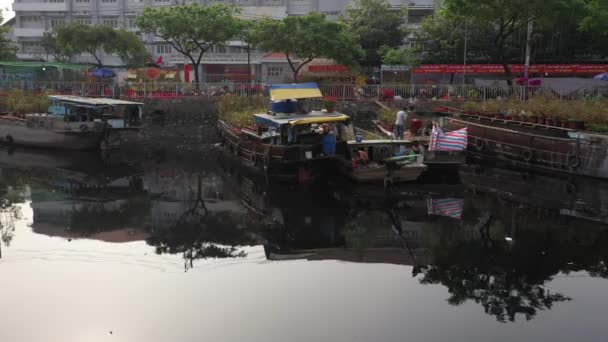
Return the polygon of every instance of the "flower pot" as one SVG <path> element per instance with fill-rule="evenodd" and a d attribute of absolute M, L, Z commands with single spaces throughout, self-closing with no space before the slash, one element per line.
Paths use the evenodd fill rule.
<path fill-rule="evenodd" d="M 562 127 L 562 123 L 561 120 L 557 119 L 553 119 L 553 126 L 558 127 Z"/>
<path fill-rule="evenodd" d="M 514 120 L 513 116 L 508 115 L 504 117 L 506 121 L 507 120 Z"/>
<path fill-rule="evenodd" d="M 527 118 L 527 122 L 531 123 L 535 123 L 535 125 L 538 121 L 538 117 L 532 116 Z"/>
<path fill-rule="evenodd" d="M 549 126 L 553 126 L 554 124 L 554 120 L 550 118 L 545 118 L 544 121 L 544 125 Z"/>
<path fill-rule="evenodd" d="M 568 120 L 566 123 L 566 127 L 570 129 L 575 129 L 577 128 L 577 124 L 576 122 L 572 120 Z"/>

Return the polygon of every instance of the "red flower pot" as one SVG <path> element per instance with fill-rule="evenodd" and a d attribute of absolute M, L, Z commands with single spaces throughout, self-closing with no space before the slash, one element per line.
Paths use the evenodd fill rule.
<path fill-rule="evenodd" d="M 544 124 L 547 126 L 553 126 L 554 124 L 554 120 L 550 118 L 545 118 L 544 120 Z"/>

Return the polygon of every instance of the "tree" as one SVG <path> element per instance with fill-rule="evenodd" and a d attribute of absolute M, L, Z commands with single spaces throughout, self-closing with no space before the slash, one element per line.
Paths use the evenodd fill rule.
<path fill-rule="evenodd" d="M 414 51 L 410 49 L 401 48 L 397 49 L 393 48 L 385 48 L 380 50 L 382 57 L 382 63 L 385 65 L 399 65 L 414 66 L 420 63 Z"/>
<path fill-rule="evenodd" d="M 391 48 L 398 48 L 403 45 L 404 40 L 408 33 L 405 26 L 405 21 L 407 17 L 407 8 L 403 7 L 395 11 L 387 0 L 357 0 L 347 11 L 347 20 L 350 32 L 359 36 L 361 44 L 365 52 L 365 57 L 359 62 L 366 67 L 372 67 L 381 65 L 381 57 L 380 49 L 384 46 Z"/>
<path fill-rule="evenodd" d="M 256 25 L 254 35 L 257 45 L 266 50 L 285 54 L 288 63 L 293 73 L 294 80 L 297 81 L 300 70 L 316 58 L 329 58 L 347 66 L 355 66 L 358 59 L 362 57 L 363 53 L 355 35 L 350 32 L 345 24 L 327 20 L 323 14 L 311 13 L 304 16 L 290 16 L 279 21 L 268 19 L 263 20 Z M 301 59 L 298 64 L 295 59 Z"/>
<path fill-rule="evenodd" d="M 235 16 L 238 12 L 237 8 L 221 4 L 215 4 L 207 6 L 201 6 L 195 4 L 180 6 L 148 8 L 136 19 L 137 26 L 145 33 L 150 33 L 157 37 L 162 39 L 172 46 L 176 51 L 188 58 L 194 67 L 196 84 L 200 82 L 199 69 L 203 55 L 215 46 L 219 46 L 236 37 L 243 29 L 245 22 Z"/>
<path fill-rule="evenodd" d="M 45 32 L 42 40 L 41 45 L 47 56 L 47 61 L 51 56 L 55 61 L 62 62 L 69 62 L 73 57 L 76 54 L 71 46 L 69 46 L 62 44 L 58 41 L 56 32 Z"/>
<path fill-rule="evenodd" d="M 58 56 L 62 58 L 70 57 L 74 55 L 86 53 L 91 55 L 96 61 L 98 67 L 103 67 L 103 63 L 102 58 L 103 54 L 117 54 L 125 63 L 129 64 L 135 60 L 142 62 L 147 52 L 143 44 L 135 34 L 121 29 L 115 29 L 111 27 L 103 25 L 94 26 L 78 24 L 72 24 L 57 28 L 51 35 L 47 35 L 43 41 L 47 53 Z"/>
<path fill-rule="evenodd" d="M 474 29 L 468 28 L 467 31 L 481 36 L 484 43 L 479 51 L 487 56 L 491 61 L 502 64 L 506 75 L 510 75 L 509 61 L 510 47 L 513 47 L 509 43 L 516 33 L 527 27 L 530 20 L 538 20 L 555 15 L 557 9 L 561 0 L 485 0 L 481 1 L 475 0 L 445 0 L 445 16 L 453 22 L 462 22 L 461 26 L 471 25 L 477 27 Z"/>
<path fill-rule="evenodd" d="M 6 26 L 0 26 L 0 60 L 12 60 L 16 59 L 16 54 L 17 49 L 12 42 L 7 36 L 10 29 L 10 27 Z M 3 21 L 3 17 L 1 9 L 0 12 L 0 25 Z"/>

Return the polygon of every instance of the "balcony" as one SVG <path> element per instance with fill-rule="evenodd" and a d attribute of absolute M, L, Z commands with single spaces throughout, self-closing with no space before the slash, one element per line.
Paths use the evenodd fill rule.
<path fill-rule="evenodd" d="M 43 37 L 45 31 L 44 28 L 14 28 L 13 30 L 14 36 L 19 38 L 30 37 Z"/>
<path fill-rule="evenodd" d="M 55 11 L 59 12 L 66 11 L 68 7 L 66 2 L 60 3 L 50 2 L 46 2 L 40 1 L 42 2 L 29 3 L 25 3 L 17 2 L 13 3 L 13 11 L 28 11 L 47 12 L 51 11 L 55 12 Z"/>

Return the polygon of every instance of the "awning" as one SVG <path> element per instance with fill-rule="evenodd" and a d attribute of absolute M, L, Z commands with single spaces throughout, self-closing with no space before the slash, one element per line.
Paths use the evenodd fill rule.
<path fill-rule="evenodd" d="M 115 75 L 113 71 L 109 69 L 93 69 L 91 70 L 90 71 L 90 76 L 94 77 L 103 78 L 107 78 L 114 77 L 114 75 Z"/>
<path fill-rule="evenodd" d="M 293 99 L 318 98 L 324 97 L 323 96 L 316 83 L 304 83 L 300 84 L 280 84 L 272 85 L 268 88 L 270 89 L 271 101 L 277 101 Z"/>
<path fill-rule="evenodd" d="M 340 116 L 324 117 L 318 117 L 304 118 L 291 121 L 290 120 L 290 125 L 294 126 L 298 125 L 313 124 L 319 124 L 337 122 L 344 122 L 350 120 L 350 117 L 345 115 L 338 115 Z"/>

